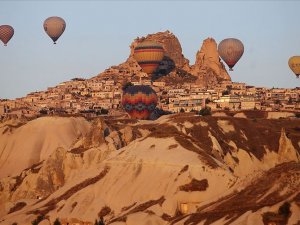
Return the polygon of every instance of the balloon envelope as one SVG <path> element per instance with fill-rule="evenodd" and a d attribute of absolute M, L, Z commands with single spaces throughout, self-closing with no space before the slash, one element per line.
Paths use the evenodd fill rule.
<path fill-rule="evenodd" d="M 154 110 L 157 104 L 157 96 L 155 92 L 151 87 L 144 85 L 136 85 L 134 86 L 130 86 L 124 90 L 123 96 L 122 99 L 122 103 L 123 107 L 127 113 L 132 117 L 130 118 L 141 119 L 148 119 L 150 115 Z"/>
<path fill-rule="evenodd" d="M 13 27 L 12 27 L 9 25 L 1 25 L 0 28 L 0 40 L 4 43 L 5 47 L 9 41 L 13 36 L 14 35 L 14 31 Z"/>
<path fill-rule="evenodd" d="M 300 74 L 300 56 L 294 56 L 290 58 L 288 62 L 288 64 L 290 68 L 295 74 L 297 77 L 298 78 Z"/>
<path fill-rule="evenodd" d="M 45 31 L 49 37 L 53 40 L 54 44 L 56 44 L 56 42 L 60 36 L 61 36 L 64 31 L 66 27 L 66 23 L 65 22 L 62 18 L 54 16 L 55 17 L 50 17 L 45 20 L 43 26 Z"/>
<path fill-rule="evenodd" d="M 229 67 L 231 71 L 234 66 L 239 60 L 243 54 L 244 52 L 244 48 L 243 44 L 240 40 L 233 38 L 229 38 L 221 41 L 218 46 L 218 51 L 220 56 L 223 60 Z"/>
<path fill-rule="evenodd" d="M 134 52 L 134 56 L 133 56 L 140 66 L 145 73 L 150 74 L 154 72 L 156 70 L 164 56 L 164 51 L 162 46 L 152 41 L 145 41 L 141 43 L 140 43 L 135 47 Z"/>

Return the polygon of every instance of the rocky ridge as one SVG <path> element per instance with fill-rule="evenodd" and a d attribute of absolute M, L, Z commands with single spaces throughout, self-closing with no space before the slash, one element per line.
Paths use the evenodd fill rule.
<path fill-rule="evenodd" d="M 155 121 L 139 121 L 128 119 L 106 117 L 84 122 L 79 118 L 75 120 L 78 126 L 88 127 L 88 131 L 74 140 L 70 146 L 58 146 L 47 152 L 48 156 L 33 162 L 30 167 L 19 171 L 18 175 L 3 177 L 0 182 L 0 224 L 11 224 L 15 222 L 22 224 L 29 224 L 39 215 L 45 215 L 44 224 L 52 224 L 56 217 L 66 221 L 76 220 L 93 222 L 98 216 L 103 216 L 107 224 L 120 225 L 155 224 L 161 225 L 172 224 L 254 224 L 263 225 L 263 213 L 276 210 L 285 201 L 290 201 L 292 213 L 287 224 L 297 224 L 300 220 L 300 193 L 298 188 L 300 184 L 300 149 L 299 120 L 291 119 L 266 119 L 266 117 L 247 118 L 236 118 L 232 116 L 214 116 L 200 117 L 190 113 L 164 116 Z M 44 120 L 37 119 L 12 129 L 9 134 L 13 138 L 25 127 Z M 11 154 L 16 156 L 22 149 L 12 149 Z M 36 150 L 30 153 L 35 159 Z M 75 118 L 60 118 L 67 121 Z M 183 206 L 188 209 L 184 214 Z M 34 142 L 31 148 L 37 148 Z M 0 142 L 0 149 L 4 148 Z M 70 123 L 67 127 L 74 126 Z M 19 135 L 16 141 L 20 141 Z M 6 126 L 11 123 L 7 121 Z"/>

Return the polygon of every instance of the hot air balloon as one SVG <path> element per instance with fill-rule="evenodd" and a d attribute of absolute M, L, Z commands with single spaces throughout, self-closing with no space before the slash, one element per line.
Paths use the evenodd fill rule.
<path fill-rule="evenodd" d="M 218 51 L 220 56 L 223 60 L 229 67 L 230 69 L 228 70 L 232 71 L 234 66 L 239 60 L 243 54 L 244 50 L 244 48 L 243 44 L 240 40 L 233 38 L 229 38 L 221 41 L 218 46 Z"/>
<path fill-rule="evenodd" d="M 164 56 L 164 51 L 162 46 L 152 41 L 145 41 L 140 43 L 135 47 L 133 56 L 140 66 L 142 68 L 143 72 L 147 73 L 148 75 L 153 73 L 156 70 Z"/>
<path fill-rule="evenodd" d="M 54 16 L 55 17 L 50 17 L 45 20 L 43 26 L 45 31 L 49 37 L 53 40 L 54 44 L 56 44 L 56 42 L 60 36 L 61 36 L 64 31 L 66 27 L 66 23 L 65 22 L 62 18 Z"/>
<path fill-rule="evenodd" d="M 122 102 L 123 107 L 127 113 L 132 117 L 130 118 L 139 119 L 148 119 L 150 115 L 154 110 L 157 104 L 157 96 L 155 92 L 150 86 L 142 85 L 137 85 L 133 86 L 130 86 L 125 89 L 123 93 Z"/>
<path fill-rule="evenodd" d="M 1 25 L 0 28 L 0 39 L 4 44 L 4 46 L 7 46 L 7 44 L 12 37 L 13 37 L 14 33 L 14 28 L 9 25 Z"/>
<path fill-rule="evenodd" d="M 288 64 L 290 68 L 295 74 L 297 77 L 298 78 L 299 78 L 300 72 L 300 56 L 294 56 L 290 58 L 288 62 Z"/>

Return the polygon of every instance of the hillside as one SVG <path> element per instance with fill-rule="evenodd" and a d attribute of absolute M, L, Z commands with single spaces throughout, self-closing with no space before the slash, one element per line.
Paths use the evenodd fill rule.
<path fill-rule="evenodd" d="M 79 117 L 44 117 L 13 126 L 19 121 L 7 121 L 1 124 L 0 141 L 0 161 L 4 166 L 0 168 L 0 224 L 11 224 L 15 222 L 26 225 L 42 214 L 45 218 L 42 224 L 52 224 L 57 217 L 66 222 L 77 221 L 85 221 L 93 224 L 96 218 L 103 216 L 106 224 L 123 225 L 154 224 L 158 225 L 173 224 L 254 224 L 261 225 L 269 219 L 264 213 L 276 212 L 281 205 L 287 201 L 291 204 L 291 213 L 287 224 L 300 224 L 300 132 L 300 120 L 291 118 L 267 119 L 274 117 L 274 113 L 246 112 L 238 115 L 217 114 L 203 117 L 188 113 L 164 116 L 155 121 L 141 121 L 111 117 L 101 117 L 89 120 Z M 28 134 L 36 129 L 36 139 L 45 144 L 37 144 L 33 136 L 29 142 Z M 12 161 L 18 168 L 13 170 L 7 161 Z M 26 155 L 26 162 L 19 155 Z M 42 127 L 44 132 L 37 132 Z"/>

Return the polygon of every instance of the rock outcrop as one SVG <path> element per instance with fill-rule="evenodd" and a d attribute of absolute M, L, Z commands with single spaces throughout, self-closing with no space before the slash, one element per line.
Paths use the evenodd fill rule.
<path fill-rule="evenodd" d="M 103 72 L 93 79 L 101 78 L 104 77 L 114 79 L 118 82 L 125 83 L 129 77 L 134 81 L 138 81 L 140 77 L 148 77 L 148 75 L 142 72 L 141 69 L 133 57 L 135 47 L 139 43 L 145 40 L 159 42 L 163 47 L 165 52 L 165 56 L 155 73 L 149 77 L 153 80 L 161 80 L 170 83 L 196 83 L 205 87 L 213 87 L 219 82 L 225 80 L 231 80 L 222 62 L 220 62 L 219 55 L 217 49 L 217 44 L 214 39 L 210 38 L 204 40 L 203 44 L 200 50 L 197 52 L 195 64 L 191 66 L 188 59 L 185 58 L 183 54 L 181 45 L 177 37 L 169 31 L 146 35 L 146 37 L 137 38 L 130 44 L 130 54 L 127 61 L 116 66 L 113 66 Z"/>
<path fill-rule="evenodd" d="M 216 41 L 212 38 L 208 38 L 203 41 L 203 43 L 201 48 L 198 52 L 197 51 L 195 64 L 191 67 L 191 74 L 192 74 L 198 77 L 197 82 L 206 86 L 213 86 L 214 84 L 224 80 L 230 80 L 230 77 L 225 68 L 223 63 L 220 60 L 219 54 L 217 49 L 217 45 Z"/>

